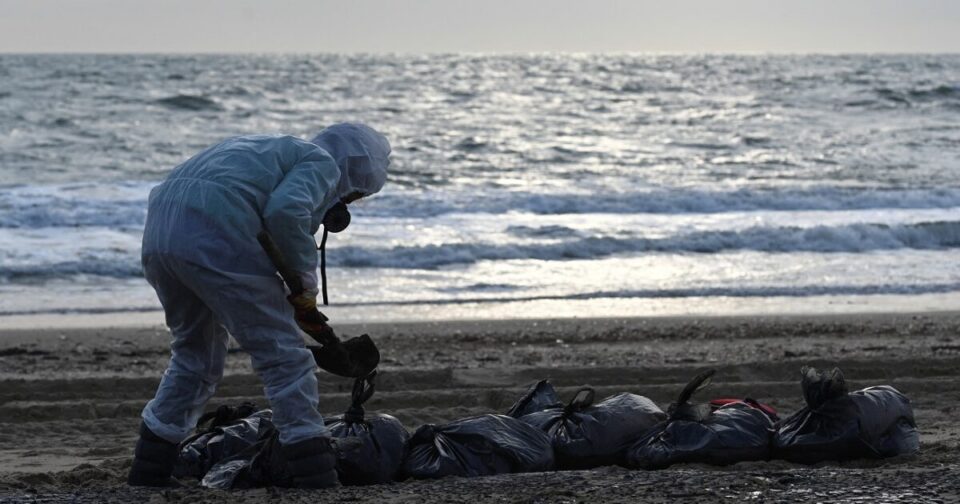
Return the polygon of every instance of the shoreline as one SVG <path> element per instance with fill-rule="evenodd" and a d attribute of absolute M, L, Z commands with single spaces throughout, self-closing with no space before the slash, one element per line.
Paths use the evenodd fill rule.
<path fill-rule="evenodd" d="M 889 313 L 859 312 L 844 313 L 723 315 L 719 314 L 688 315 L 582 317 L 575 316 L 546 318 L 466 319 L 379 321 L 364 323 L 350 322 L 332 325 L 339 335 L 378 334 L 394 337 L 405 334 L 433 335 L 453 331 L 459 334 L 474 332 L 510 332 L 527 328 L 542 331 L 560 331 L 571 325 L 595 332 L 612 329 L 668 328 L 693 325 L 714 326 L 718 327 L 747 324 L 837 324 L 844 325 L 861 324 L 872 325 L 901 323 L 911 320 L 929 320 L 937 322 L 960 321 L 960 309 L 931 311 L 908 311 Z M 119 332 L 131 332 L 135 334 L 168 333 L 167 326 L 161 321 L 153 324 L 135 325 L 114 324 L 69 326 L 45 325 L 29 327 L 0 327 L 0 350 L 23 343 L 37 344 L 46 340 L 53 341 L 68 335 L 72 338 L 96 338 Z"/>
<path fill-rule="evenodd" d="M 917 301 L 899 296 L 860 296 L 866 298 L 858 304 L 837 309 L 834 303 L 843 302 L 844 298 L 825 304 L 816 304 L 786 309 L 781 301 L 768 306 L 773 297 L 742 304 L 738 308 L 722 311 L 699 309 L 653 309 L 649 311 L 605 309 L 584 310 L 585 316 L 567 314 L 581 312 L 580 306 L 591 301 L 570 302 L 553 310 L 535 309 L 525 313 L 512 305 L 499 317 L 496 307 L 470 311 L 431 310 L 422 308 L 413 313 L 389 315 L 351 308 L 323 307 L 323 311 L 337 327 L 414 325 L 421 324 L 452 324 L 509 323 L 523 321 L 572 320 L 666 320 L 711 319 L 813 318 L 834 317 L 935 316 L 960 313 L 960 292 L 956 296 L 932 295 L 935 301 L 926 303 L 898 303 L 898 301 Z M 165 327 L 163 311 L 158 309 L 99 313 L 67 313 L 12 315 L 0 316 L 0 339 L 6 333 L 19 331 Z M 697 298 L 685 298 L 681 304 L 697 305 Z M 361 321 L 365 318 L 372 319 L 371 323 Z M 619 306 L 625 300 L 615 300 Z"/>

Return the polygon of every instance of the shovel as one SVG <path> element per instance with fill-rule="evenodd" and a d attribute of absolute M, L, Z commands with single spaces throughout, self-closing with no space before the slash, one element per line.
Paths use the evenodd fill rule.
<path fill-rule="evenodd" d="M 355 378 L 366 376 L 376 368 L 380 359 L 379 351 L 367 333 L 341 342 L 332 330 L 306 333 L 323 346 L 307 345 L 319 367 L 326 371 L 339 376 Z M 279 249 L 267 231 L 261 231 L 256 237 L 293 295 L 299 295 L 304 290 L 300 277 L 288 267 Z M 318 325 L 324 325 L 328 318 L 316 309 L 305 317 L 308 322 Z"/>

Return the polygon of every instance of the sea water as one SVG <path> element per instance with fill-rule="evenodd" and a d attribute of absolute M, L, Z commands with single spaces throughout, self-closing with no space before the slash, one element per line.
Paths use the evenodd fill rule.
<path fill-rule="evenodd" d="M 326 124 L 345 120 L 366 122 L 386 132 L 394 148 L 389 182 L 380 194 L 354 205 L 352 227 L 329 240 L 330 315 L 344 321 L 455 318 L 561 317 L 955 309 L 960 298 L 960 55 L 737 56 L 731 55 L 586 55 L 442 55 L 402 56 L 290 55 L 0 55 L 0 325 L 34 314 L 111 314 L 160 322 L 159 303 L 141 275 L 139 249 L 148 193 L 171 169 L 202 148 L 230 136 L 255 133 L 287 133 L 309 138 Z"/>

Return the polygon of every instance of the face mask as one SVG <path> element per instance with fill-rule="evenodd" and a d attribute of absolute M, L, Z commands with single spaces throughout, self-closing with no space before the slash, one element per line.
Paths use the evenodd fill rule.
<path fill-rule="evenodd" d="M 326 276 L 325 265 L 326 261 L 325 256 L 325 249 L 328 233 L 337 233 L 341 232 L 347 228 L 351 221 L 351 215 L 346 204 L 342 202 L 338 202 L 329 209 L 325 214 L 322 220 L 324 228 L 320 246 L 318 248 L 320 252 L 321 259 L 320 263 L 321 287 L 323 305 L 328 305 L 328 300 Z"/>
<path fill-rule="evenodd" d="M 351 215 L 346 204 L 342 202 L 338 202 L 329 209 L 325 214 L 322 220 L 324 228 L 324 232 L 338 233 L 346 229 L 349 225 L 351 221 Z"/>

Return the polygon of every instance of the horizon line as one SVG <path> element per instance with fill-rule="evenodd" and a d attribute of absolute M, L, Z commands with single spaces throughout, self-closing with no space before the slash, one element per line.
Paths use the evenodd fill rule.
<path fill-rule="evenodd" d="M 930 55 L 947 56 L 960 56 L 960 50 L 936 51 L 860 51 L 856 50 L 820 51 L 770 51 L 758 50 L 726 51 L 651 51 L 635 50 L 583 51 L 554 50 L 550 51 L 277 51 L 273 50 L 263 51 L 177 51 L 71 51 L 7 51 L 0 49 L 0 56 L 86 55 L 91 56 L 144 56 L 191 55 L 232 56 L 311 55 L 350 56 L 462 56 L 468 55 L 483 56 L 524 56 L 547 55 L 582 56 L 685 56 L 706 55 L 755 56 L 842 56 L 849 55 L 866 56 L 870 55 L 881 56 Z"/>

